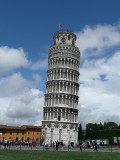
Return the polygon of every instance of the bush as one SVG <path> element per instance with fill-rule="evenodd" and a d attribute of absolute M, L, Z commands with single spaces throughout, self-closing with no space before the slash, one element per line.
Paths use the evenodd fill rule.
<path fill-rule="evenodd" d="M 113 137 L 120 137 L 120 129 L 106 129 L 104 130 L 100 130 L 99 133 L 99 138 L 102 139 L 109 139 L 109 143 L 112 144 L 114 144 L 114 140 Z"/>

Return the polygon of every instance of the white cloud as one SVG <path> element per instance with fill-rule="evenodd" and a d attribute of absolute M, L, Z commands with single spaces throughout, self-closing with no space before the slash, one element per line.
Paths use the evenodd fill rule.
<path fill-rule="evenodd" d="M 43 92 L 42 92 L 37 89 L 31 88 L 33 89 L 29 89 L 23 90 L 25 91 L 20 94 L 12 97 L 6 98 L 8 97 L 2 98 L 0 98 L 0 120 L 1 124 L 14 125 L 21 125 L 25 124 L 30 125 L 41 125 L 42 116 L 43 110 L 44 100 L 44 96 Z"/>
<path fill-rule="evenodd" d="M 26 54 L 22 48 L 14 49 L 16 48 L 11 48 L 7 46 L 0 46 L 0 75 L 1 75 L 8 72 L 9 71 L 13 71 L 15 69 L 22 67 L 26 67 L 27 69 L 36 70 L 47 69 L 48 63 L 48 62 L 47 58 L 46 58 L 42 60 L 38 60 L 37 62 L 33 62 L 27 59 Z"/>
<path fill-rule="evenodd" d="M 9 48 L 8 46 L 1 46 L 0 49 L 0 74 L 2 74 L 12 70 L 19 67 L 26 67 L 29 63 L 26 57 L 26 55 L 22 48 L 17 49 L 13 48 Z"/>
<path fill-rule="evenodd" d="M 17 125 L 29 124 L 36 125 L 34 124 L 39 125 L 41 124 L 42 116 L 42 110 L 43 106 L 44 96 L 43 92 L 37 89 L 35 89 L 37 85 L 41 83 L 41 79 L 40 75 L 36 73 L 34 75 L 32 72 L 32 79 L 34 80 L 26 80 L 28 79 L 22 77 L 22 69 L 20 74 L 17 70 L 13 70 L 21 67 L 25 67 L 30 70 L 32 65 L 34 71 L 35 70 L 36 70 L 44 68 L 46 64 L 45 61 L 40 61 L 39 60 L 40 64 L 39 66 L 38 61 L 36 64 L 31 62 L 27 60 L 26 55 L 26 53 L 20 47 L 19 49 L 11 48 L 4 46 L 5 47 L 0 47 L 0 77 L 1 75 L 0 82 L 0 124 Z M 13 72 L 8 72 L 11 71 Z M 6 73 L 8 74 L 3 74 Z"/>
<path fill-rule="evenodd" d="M 7 116 L 13 118 L 21 118 L 19 119 L 23 118 L 25 119 L 29 117 L 30 118 L 36 117 L 41 115 L 43 113 L 41 113 L 43 105 L 43 100 L 44 96 L 43 92 L 40 91 L 36 89 L 32 89 L 28 90 L 25 90 L 24 93 L 21 94 L 15 97 L 14 100 L 12 99 L 7 111 Z"/>
<path fill-rule="evenodd" d="M 115 52 L 112 56 L 108 58 L 104 57 L 100 59 L 85 59 L 80 69 L 80 84 L 81 82 L 79 96 L 80 96 L 79 103 L 79 122 L 81 122 L 85 127 L 85 124 L 91 122 L 96 123 L 107 121 L 113 121 L 119 124 L 120 120 L 120 70 L 119 72 L 120 64 L 120 51 Z"/>
<path fill-rule="evenodd" d="M 13 73 L 12 75 L 5 77 L 1 78 L 0 81 L 0 124 L 15 125 L 21 125 L 25 124 L 36 125 L 34 124 L 39 125 L 41 124 L 42 116 L 42 111 L 44 99 L 44 95 L 43 92 L 37 89 L 35 89 L 36 85 L 40 85 L 41 81 L 40 82 L 41 79 L 39 75 L 38 74 L 34 74 L 33 77 L 33 81 L 28 80 L 22 77 L 21 73 Z"/>
<path fill-rule="evenodd" d="M 109 24 L 102 25 L 100 24 L 93 27 L 91 27 L 87 25 L 83 28 L 81 32 L 77 32 L 77 45 L 80 49 L 82 58 L 84 58 L 88 57 L 93 56 L 93 55 L 98 57 L 99 56 L 103 54 L 103 50 L 107 48 L 115 46 L 120 45 L 120 23 L 119 23 L 115 25 L 107 25 Z"/>
<path fill-rule="evenodd" d="M 0 97 L 14 96 L 22 92 L 23 92 L 24 88 L 27 88 L 32 86 L 32 82 L 27 80 L 22 77 L 21 73 L 15 73 L 11 75 L 10 76 L 4 77 L 0 79 Z"/>
<path fill-rule="evenodd" d="M 30 67 L 31 70 L 36 70 L 43 69 L 47 69 L 48 64 L 48 60 L 46 59 L 42 59 L 44 60 L 40 60 L 36 62 L 33 62 Z"/>

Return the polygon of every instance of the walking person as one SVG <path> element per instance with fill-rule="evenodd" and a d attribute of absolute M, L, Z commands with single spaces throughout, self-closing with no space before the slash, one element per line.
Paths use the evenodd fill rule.
<path fill-rule="evenodd" d="M 80 150 L 82 153 L 82 142 L 81 140 L 79 144 L 80 146 Z"/>
<path fill-rule="evenodd" d="M 53 148 L 55 151 L 55 144 L 53 140 Z"/>
<path fill-rule="evenodd" d="M 68 151 L 72 150 L 71 149 L 71 142 L 69 140 L 68 145 Z"/>
<path fill-rule="evenodd" d="M 94 144 L 94 150 L 98 151 L 97 146 L 97 141 L 95 139 Z"/>
<path fill-rule="evenodd" d="M 57 140 L 56 145 L 56 150 L 58 151 L 59 142 Z"/>
<path fill-rule="evenodd" d="M 4 145 L 4 149 L 6 149 L 7 144 L 7 140 L 5 138 Z"/>
<path fill-rule="evenodd" d="M 85 142 L 83 142 L 82 145 L 83 150 L 85 150 L 85 146 L 86 148 Z"/>
<path fill-rule="evenodd" d="M 43 151 L 45 148 L 45 143 L 44 140 L 42 146 L 43 144 Z"/>

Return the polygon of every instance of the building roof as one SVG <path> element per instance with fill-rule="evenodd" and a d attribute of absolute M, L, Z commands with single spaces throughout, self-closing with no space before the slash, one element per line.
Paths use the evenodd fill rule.
<path fill-rule="evenodd" d="M 32 129 L 41 129 L 43 127 L 39 126 L 35 126 L 23 125 L 19 127 L 20 126 L 10 126 L 4 125 L 0 125 L 0 129 L 15 129 L 19 130 Z"/>

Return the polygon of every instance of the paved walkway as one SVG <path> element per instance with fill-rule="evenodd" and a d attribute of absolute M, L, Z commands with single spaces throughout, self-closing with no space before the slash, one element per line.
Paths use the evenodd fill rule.
<path fill-rule="evenodd" d="M 25 146 L 21 146 L 17 145 L 19 146 L 7 146 L 7 150 L 43 150 L 43 148 L 43 146 L 37 146 L 33 147 Z M 110 146 L 108 147 L 103 147 L 105 148 L 102 147 L 98 148 L 98 152 L 120 152 L 120 147 L 118 146 L 113 147 L 115 146 L 112 147 Z M 66 147 L 61 148 L 63 147 L 59 147 L 58 151 L 68 151 L 68 148 Z M 92 149 L 84 149 L 86 150 L 82 150 L 82 152 L 97 152 Z M 77 151 L 81 152 L 79 148 L 72 148 L 71 151 Z M 51 151 L 53 151 L 55 150 L 51 147 L 49 147 L 50 152 Z M 4 146 L 2 145 L 1 144 L 0 149 L 4 149 Z M 44 150 L 48 150 L 46 149 L 44 149 Z"/>

